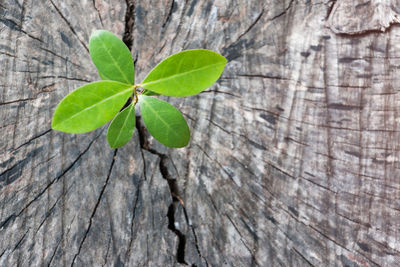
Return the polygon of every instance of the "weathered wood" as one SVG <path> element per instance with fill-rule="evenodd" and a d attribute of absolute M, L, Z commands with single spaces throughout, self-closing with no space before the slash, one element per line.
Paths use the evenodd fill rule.
<path fill-rule="evenodd" d="M 399 95 L 397 91 L 400 60 L 400 28 L 396 24 L 399 12 L 398 1 L 350 1 L 266 0 L 262 1 L 210 0 L 115 1 L 5 0 L 0 3 L 0 115 L 0 266 L 115 266 L 178 266 L 186 263 L 195 266 L 395 266 L 400 262 Z M 88 134 L 72 135 L 50 130 L 51 118 L 55 107 L 62 97 L 84 83 L 99 79 L 86 49 L 90 33 L 100 27 L 117 33 L 131 47 L 136 69 L 136 80 L 141 81 L 150 69 L 166 56 L 184 49 L 207 48 L 221 53 L 230 60 L 222 78 L 211 88 L 197 96 L 185 98 L 166 98 L 186 115 L 193 134 L 189 146 L 183 149 L 167 149 L 150 137 L 139 120 L 133 141 L 121 149 L 112 150 L 106 145 L 105 127 Z"/>
<path fill-rule="evenodd" d="M 384 31 L 392 25 L 390 24 L 400 23 L 399 12 L 400 11 L 399 6 L 396 0 L 376 1 L 367 1 L 359 0 L 355 1 L 349 0 L 340 0 L 334 5 L 327 22 L 333 32 L 343 34 L 348 34 L 350 35 L 364 33 L 374 31 Z"/>

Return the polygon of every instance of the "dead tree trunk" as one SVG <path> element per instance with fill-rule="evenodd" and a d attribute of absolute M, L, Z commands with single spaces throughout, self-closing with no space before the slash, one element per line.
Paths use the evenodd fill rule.
<path fill-rule="evenodd" d="M 307 0 L 201 0 L 122 1 L 118 0 L 71 1 L 51 0 L 1 0 L 0 5 L 0 266 L 177 266 L 184 264 L 195 266 L 394 266 L 400 263 L 400 125 L 399 99 L 400 51 L 399 1 Z M 183 149 L 167 149 L 149 137 L 139 121 L 133 141 L 121 149 L 111 151 L 106 144 L 105 127 L 88 134 L 74 135 L 51 131 L 50 124 L 55 106 L 63 96 L 84 83 L 99 79 L 88 53 L 88 39 L 92 31 L 101 27 L 119 35 L 130 46 L 136 65 L 136 80 L 140 82 L 148 71 L 166 56 L 185 49 L 206 48 L 221 52 L 229 61 L 223 76 L 215 86 L 197 96 L 181 99 L 169 98 L 188 118 L 192 133 L 190 145 Z"/>

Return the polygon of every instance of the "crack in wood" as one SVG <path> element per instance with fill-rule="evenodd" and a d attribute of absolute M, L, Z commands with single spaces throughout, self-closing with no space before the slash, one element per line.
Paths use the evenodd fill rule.
<path fill-rule="evenodd" d="M 294 247 L 292 247 L 292 250 L 297 254 L 308 264 L 310 265 L 308 266 L 316 266 L 310 262 L 307 258 Z"/>
<path fill-rule="evenodd" d="M 253 29 L 255 25 L 259 22 L 261 18 L 264 14 L 264 9 L 263 7 L 260 13 L 256 18 L 244 32 L 238 36 L 238 37 L 234 43 L 236 43 L 245 35 Z"/>
<path fill-rule="evenodd" d="M 46 75 L 48 76 L 38 76 L 37 79 L 63 79 L 75 81 L 79 81 L 88 83 L 92 82 L 92 80 L 88 80 L 83 78 L 73 77 L 62 76 L 60 75 L 55 76 L 51 75 Z"/>
<path fill-rule="evenodd" d="M 295 0 L 291 0 L 288 6 L 280 13 L 269 19 L 269 21 L 272 21 L 286 14 L 287 11 L 291 8 L 294 1 Z"/>
<path fill-rule="evenodd" d="M 30 230 L 31 229 L 28 229 L 16 244 L 14 248 L 13 249 L 10 254 L 14 252 L 21 244 L 27 234 Z"/>
<path fill-rule="evenodd" d="M 49 129 L 31 138 L 27 141 L 15 148 L 10 151 L 13 152 L 19 149 L 24 146 L 29 144 L 35 140 L 51 132 L 52 130 L 53 129 Z"/>
<path fill-rule="evenodd" d="M 53 55 L 54 56 L 59 58 L 65 61 L 66 62 L 70 63 L 76 67 L 81 69 L 83 67 L 79 64 L 75 64 L 77 63 L 72 62 L 67 58 L 69 57 L 64 57 L 58 54 L 53 51 L 43 47 L 39 46 L 38 48 Z"/>
<path fill-rule="evenodd" d="M 18 58 L 16 55 L 9 53 L 1 51 L 0 50 L 0 55 L 3 55 L 14 58 Z M 26 62 L 23 60 L 22 60 L 22 61 Z"/>
<path fill-rule="evenodd" d="M 104 28 L 104 26 L 103 21 L 101 16 L 100 11 L 97 7 L 96 2 L 96 0 L 92 0 L 93 6 L 96 11 L 98 15 L 98 17 L 103 28 Z"/>
<path fill-rule="evenodd" d="M 64 196 L 68 194 L 70 190 L 73 186 L 73 185 L 74 184 L 70 185 L 66 192 L 62 192 L 50 209 L 45 213 L 45 217 L 39 225 L 35 232 L 36 233 L 38 232 L 43 225 L 44 223 L 50 216 L 57 205 L 62 198 Z"/>
<path fill-rule="evenodd" d="M 398 245 L 396 228 L 399 209 L 395 197 L 400 188 L 395 174 L 399 169 L 397 138 L 399 132 L 397 116 L 400 110 L 395 104 L 399 95 L 394 85 L 400 66 L 392 46 L 398 40 L 395 26 L 386 34 L 357 35 L 353 37 L 336 35 L 326 28 L 323 21 L 334 1 L 293 1 L 291 9 L 271 23 L 268 19 L 282 12 L 291 0 L 277 1 L 265 8 L 265 13 L 252 28 L 248 28 L 260 14 L 261 6 L 257 1 L 231 1 L 228 6 L 212 5 L 214 14 L 205 11 L 207 3 L 196 1 L 186 1 L 191 10 L 182 14 L 184 0 L 176 1 L 166 0 L 149 5 L 135 0 L 136 14 L 134 38 L 135 51 L 131 52 L 136 62 L 138 51 L 145 52 L 136 69 L 147 69 L 160 49 L 160 56 L 170 50 L 204 45 L 208 35 L 213 47 L 224 47 L 246 31 L 239 43 L 224 52 L 232 59 L 240 57 L 230 65 L 230 72 L 220 80 L 224 86 L 185 101 L 185 111 L 195 117 L 185 116 L 195 129 L 191 147 L 170 154 L 159 144 L 147 146 L 171 157 L 166 162 L 169 173 L 176 179 L 186 207 L 181 206 L 161 180 L 161 191 L 151 187 L 153 179 L 161 179 L 160 156 L 155 156 L 141 147 L 132 161 L 132 150 L 118 156 L 112 174 L 118 169 L 133 187 L 121 190 L 132 197 L 117 207 L 119 214 L 103 213 L 102 209 L 115 180 L 110 180 L 75 265 L 111 265 L 125 262 L 129 265 L 154 264 L 179 265 L 176 258 L 180 239 L 169 225 L 174 225 L 186 238 L 183 260 L 190 264 L 207 265 L 197 254 L 206 256 L 210 265 L 233 265 L 254 266 L 251 257 L 241 241 L 252 251 L 260 265 L 373 265 L 361 253 L 381 265 L 396 265 L 400 252 L 388 249 Z M 27 36 L 0 23 L 5 42 L 0 47 L 6 70 L 1 89 L 6 103 L 0 105 L 5 115 L 1 128 L 5 134 L 2 144 L 7 149 L 17 149 L 15 156 L 3 150 L 2 170 L 10 169 L 20 160 L 30 156 L 25 166 L 23 161 L 2 178 L 14 174 L 19 180 L 3 188 L 2 232 L 5 237 L 0 248 L 0 265 L 57 265 L 70 264 L 88 225 L 89 219 L 107 174 L 112 154 L 96 155 L 99 139 L 60 181 L 53 184 L 15 220 L 22 208 L 67 167 L 97 134 L 90 135 L 78 148 L 75 143 L 82 139 L 61 138 L 53 133 L 39 137 L 46 129 L 37 125 L 49 119 L 57 97 L 53 94 L 35 96 L 25 85 L 31 84 L 36 89 L 53 82 L 68 84 L 58 74 L 89 79 L 82 71 L 89 65 L 71 65 L 79 59 L 76 49 L 83 51 L 81 45 L 73 36 L 71 48 L 61 52 L 65 47 L 56 33 L 60 30 L 73 35 L 47 0 L 40 4 L 40 12 L 32 10 L 31 1 L 6 2 L 8 16 L 20 16 L 19 3 L 28 3 L 25 20 L 7 16 L 30 33 L 46 40 L 46 44 L 32 40 Z M 68 208 L 80 201 L 80 189 L 57 203 L 60 183 L 72 183 L 88 160 L 107 158 L 102 177 L 88 210 L 83 210 L 84 220 L 71 226 Z M 104 14 L 98 0 L 68 6 L 53 0 L 74 27 L 81 40 L 90 29 L 74 21 L 85 6 L 91 19 L 100 24 L 91 2 Z M 118 30 L 122 39 L 126 0 L 119 2 L 106 1 L 117 12 L 102 17 L 106 26 Z M 213 159 L 217 159 L 235 179 L 243 183 L 238 191 Z M 46 33 L 39 26 L 49 18 L 62 24 Z M 328 187 L 326 166 L 330 160 L 336 171 Z M 100 221 L 100 215 L 116 224 L 116 231 Z M 65 165 L 54 165 L 58 158 L 72 154 Z M 45 147 L 38 157 L 28 153 L 44 143 Z M 346 247 L 347 251 L 312 229 L 309 225 Z M 14 253 L 9 254 L 28 228 L 31 228 Z M 198 141 L 211 158 L 207 158 L 193 143 Z M 128 172 L 119 162 L 121 156 L 130 163 Z M 169 160 L 179 159 L 177 169 L 186 173 L 177 173 Z M 240 235 L 223 215 L 227 210 Z M 51 75 L 55 78 L 43 77 L 38 87 L 35 80 L 38 75 Z M 156 142 L 145 133 L 143 144 Z M 38 128 L 26 133 L 21 125 Z M 140 175 L 141 186 L 136 187 L 136 174 Z M 303 51 L 312 52 L 308 58 L 300 56 Z M 183 25 L 179 32 L 175 31 L 181 18 Z M 332 143 L 331 154 L 327 150 L 327 140 Z M 394 40 L 385 48 L 384 44 L 390 37 Z M 177 33 L 176 43 L 171 48 L 171 41 Z M 11 227 L 23 227 L 13 234 Z M 136 40 L 137 29 L 144 35 Z M 323 57 L 330 60 L 326 70 Z M 144 197 L 149 206 L 142 209 Z M 56 225 L 60 213 L 62 226 Z M 332 129 L 329 141 L 326 128 Z M 55 155 L 49 163 L 41 162 Z M 41 12 L 47 6 L 51 13 Z M 54 60 L 54 65 L 41 64 Z M 98 226 L 102 232 L 94 233 Z M 205 138 L 210 142 L 200 143 Z"/>
<path fill-rule="evenodd" d="M 175 233 L 179 240 L 177 249 L 176 254 L 176 258 L 177 262 L 185 265 L 189 265 L 188 264 L 185 260 L 185 253 L 186 239 L 186 235 L 181 232 L 180 230 L 175 227 L 175 214 L 177 203 L 178 202 L 174 200 L 170 205 L 168 208 L 167 216 L 168 220 L 168 229 Z"/>
<path fill-rule="evenodd" d="M 137 186 L 136 193 L 136 197 L 134 203 L 132 214 L 131 224 L 130 231 L 131 229 L 130 239 L 128 245 L 127 251 L 125 256 L 126 260 L 126 262 L 129 262 L 129 260 L 131 253 L 132 246 L 133 240 L 134 223 L 135 223 L 136 212 L 137 206 L 139 202 L 138 199 L 139 201 L 140 188 L 141 182 L 139 182 Z"/>
<path fill-rule="evenodd" d="M 200 94 L 214 93 L 215 94 L 223 94 L 231 96 L 237 98 L 241 98 L 241 96 L 239 95 L 234 94 L 230 92 L 228 92 L 217 90 L 204 90 L 206 91 L 202 91 Z"/>
<path fill-rule="evenodd" d="M 113 238 L 109 237 L 107 247 L 106 253 L 104 257 L 104 264 L 103 262 L 102 267 L 106 266 L 108 262 L 108 256 L 111 244 L 111 239 Z"/>
<path fill-rule="evenodd" d="M 126 45 L 130 51 L 132 51 L 133 41 L 133 34 L 135 23 L 135 1 L 133 0 L 125 0 L 126 2 L 125 26 L 125 29 L 123 37 L 123 41 Z"/>
<path fill-rule="evenodd" d="M 143 151 L 144 150 L 158 156 L 160 160 L 159 167 L 162 177 L 166 180 L 170 190 L 171 197 L 173 201 L 168 208 L 167 216 L 168 220 L 168 229 L 175 233 L 177 236 L 179 241 L 176 253 L 176 259 L 178 263 L 187 265 L 185 258 L 186 235 L 175 227 L 175 211 L 180 199 L 178 186 L 175 179 L 170 176 L 166 162 L 169 159 L 168 156 L 150 148 L 149 143 L 144 133 L 145 129 L 140 122 L 140 117 L 136 116 L 136 128 L 138 132 L 140 145 L 144 168 L 144 175 L 146 180 L 146 163 Z M 123 40 L 131 52 L 133 43 L 133 31 L 135 19 L 135 0 L 126 0 L 127 7 L 125 20 L 126 20 Z M 136 197 L 131 225 L 131 235 L 128 250 L 126 256 L 127 260 L 131 252 L 131 246 L 133 239 L 132 234 L 136 208 L 138 202 L 139 192 L 139 184 Z M 169 13 L 165 22 L 166 24 L 169 18 L 172 13 L 174 2 L 173 0 L 172 2 Z M 197 236 L 195 236 L 195 243 L 199 256 L 204 259 L 201 255 L 197 242 Z M 193 226 L 189 225 L 193 232 L 194 232 Z M 183 204 L 182 206 L 185 210 Z"/>
<path fill-rule="evenodd" d="M 183 209 L 185 217 L 185 221 L 191 230 L 193 234 L 194 238 L 194 243 L 197 252 L 200 258 L 204 260 L 207 266 L 208 266 L 207 260 L 201 253 L 196 232 L 192 224 L 190 224 L 187 212 L 179 193 L 180 190 L 176 181 L 171 175 L 169 171 L 167 161 L 171 159 L 166 155 L 155 150 L 149 147 L 149 143 L 144 133 L 145 129 L 141 124 L 140 119 L 136 119 L 136 129 L 138 130 L 139 136 L 140 145 L 141 149 L 149 152 L 159 157 L 159 166 L 160 172 L 162 176 L 167 182 L 171 196 L 172 202 L 168 208 L 167 216 L 168 220 L 168 229 L 175 233 L 179 240 L 176 253 L 176 258 L 177 262 L 187 265 L 189 264 L 185 260 L 185 251 L 187 239 L 186 235 L 181 231 L 175 227 L 175 213 L 177 205 L 181 205 Z"/>
<path fill-rule="evenodd" d="M 188 9 L 188 0 L 185 0 L 184 6 L 182 12 L 180 16 L 180 18 L 176 31 L 174 35 L 171 43 L 171 47 L 174 47 L 176 41 L 181 30 L 183 25 L 184 16 L 185 15 Z"/>
<path fill-rule="evenodd" d="M 149 143 L 144 133 L 145 129 L 141 124 L 140 119 L 136 119 L 136 128 L 139 134 L 139 138 L 140 148 L 149 152 L 159 157 L 159 169 L 162 176 L 167 182 L 170 190 L 171 197 L 173 201 L 168 208 L 167 216 L 168 220 L 168 229 L 175 233 L 179 240 L 176 254 L 176 258 L 177 262 L 188 265 L 185 261 L 185 252 L 186 236 L 180 231 L 175 227 L 175 211 L 177 203 L 179 198 L 180 200 L 178 187 L 175 179 L 171 178 L 167 167 L 166 160 L 168 160 L 168 156 L 157 151 L 149 147 Z"/>
<path fill-rule="evenodd" d="M 64 237 L 62 235 L 61 237 L 57 243 L 57 244 L 54 250 L 47 266 L 50 267 L 51 264 L 61 243 L 61 241 L 62 241 Z M 65 235 L 66 236 L 68 235 L 71 229 L 71 226 L 74 221 L 76 217 L 76 214 L 75 214 L 71 221 L 69 225 L 69 227 Z"/>
<path fill-rule="evenodd" d="M 168 13 L 165 20 L 162 25 L 163 30 L 168 23 L 169 23 L 171 16 L 172 15 L 175 3 L 175 2 L 176 1 L 172 0 L 170 6 Z M 162 50 L 161 48 L 160 52 Z"/>
<path fill-rule="evenodd" d="M 54 259 L 55 256 L 60 244 L 63 239 L 63 237 L 61 237 L 58 241 L 56 246 L 53 252 L 48 264 L 46 265 L 49 267 L 50 267 L 51 264 Z"/>
<path fill-rule="evenodd" d="M 93 221 L 95 215 L 99 205 L 101 201 L 106 188 L 109 182 L 111 176 L 112 170 L 114 166 L 118 150 L 119 149 L 115 149 L 114 152 L 110 166 L 107 177 L 103 186 L 100 193 L 91 215 L 90 217 L 89 224 L 81 241 L 77 252 L 74 256 L 70 267 L 74 266 L 75 262 L 81 251 L 83 245 L 90 231 Z"/>
<path fill-rule="evenodd" d="M 9 101 L 3 102 L 0 103 L 0 106 L 12 104 L 23 102 L 34 100 L 37 98 L 25 98 L 23 99 L 18 99 Z"/>
<path fill-rule="evenodd" d="M 237 233 L 239 234 L 240 238 L 240 240 L 244 246 L 251 256 L 252 258 L 253 263 L 257 266 L 260 266 L 254 254 L 247 244 L 246 245 L 245 239 L 242 235 L 239 229 L 234 222 L 227 213 L 225 215 L 228 219 L 234 228 Z"/>
<path fill-rule="evenodd" d="M 327 4 L 331 3 L 332 2 L 331 7 L 330 5 L 327 11 L 327 14 L 325 18 L 325 20 L 329 20 L 328 19 L 337 1 L 336 0 L 332 0 L 331 2 L 330 0 Z"/>
<path fill-rule="evenodd" d="M 207 260 L 202 254 L 199 247 L 197 234 L 193 225 L 190 223 L 187 211 L 185 206 L 180 202 L 182 206 L 184 213 L 185 219 L 187 224 L 190 228 L 194 237 L 195 245 L 196 250 L 200 258 L 204 260 L 206 264 L 206 266 L 209 266 L 209 264 Z M 194 265 L 193 263 L 192 267 Z"/>
<path fill-rule="evenodd" d="M 55 178 L 47 184 L 45 188 L 37 195 L 31 200 L 22 208 L 20 212 L 12 214 L 4 221 L 0 223 L 0 229 L 1 229 L 6 226 L 12 221 L 13 221 L 18 217 L 28 208 L 44 194 L 52 185 L 64 176 L 67 172 L 71 170 L 74 166 L 90 148 L 92 144 L 96 141 L 103 131 L 104 130 L 102 130 L 99 135 L 96 136 L 89 144 L 84 150 L 84 151 L 80 153 L 76 159 L 64 170 Z"/>
<path fill-rule="evenodd" d="M 1 254 L 0 252 L 0 259 L 1 259 L 7 250 L 6 248 Z"/>
<path fill-rule="evenodd" d="M 75 36 L 77 39 L 85 49 L 89 54 L 89 49 L 86 44 L 86 43 L 81 40 L 72 25 L 62 13 L 60 9 L 54 4 L 53 0 L 49 0 L 50 2 L 53 6 L 59 15 L 64 21 L 68 26 L 71 31 Z"/>
<path fill-rule="evenodd" d="M 22 29 L 22 25 L 17 24 L 17 23 L 12 20 L 3 18 L 4 19 L 0 19 L 0 23 L 1 22 L 6 26 L 12 30 L 14 30 L 23 33 L 29 37 L 33 39 L 42 43 L 44 43 L 44 41 L 30 34 L 24 30 Z"/>
<path fill-rule="evenodd" d="M 219 167 L 232 181 L 235 185 L 235 186 L 239 188 L 240 186 L 235 180 L 231 173 L 227 171 L 224 167 L 218 160 L 214 159 L 208 155 L 208 154 L 205 150 L 205 149 L 200 146 L 201 145 L 195 144 L 203 153 L 210 161 L 211 162 L 216 163 Z"/>

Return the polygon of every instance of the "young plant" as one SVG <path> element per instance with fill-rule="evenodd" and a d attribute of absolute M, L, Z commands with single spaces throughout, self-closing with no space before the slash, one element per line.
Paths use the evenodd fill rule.
<path fill-rule="evenodd" d="M 141 114 L 145 125 L 150 134 L 161 143 L 169 147 L 179 148 L 187 145 L 190 138 L 190 130 L 182 114 L 173 105 L 152 96 L 163 95 L 177 97 L 183 97 L 197 94 L 209 87 L 218 80 L 223 71 L 227 61 L 224 57 L 215 52 L 203 49 L 187 50 L 173 55 L 165 59 L 154 68 L 140 84 L 134 84 L 134 64 L 129 50 L 123 42 L 116 36 L 106 30 L 97 30 L 90 36 L 89 47 L 90 55 L 102 80 L 84 85 L 67 95 L 58 105 L 55 111 L 52 122 L 52 129 L 68 133 L 85 133 L 100 127 L 112 119 L 107 132 L 107 139 L 111 148 L 118 148 L 123 146 L 132 138 L 135 127 L 135 105 L 139 104 Z"/>

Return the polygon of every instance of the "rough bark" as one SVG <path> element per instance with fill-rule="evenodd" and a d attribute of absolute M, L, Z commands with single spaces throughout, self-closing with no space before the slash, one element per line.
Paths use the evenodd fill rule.
<path fill-rule="evenodd" d="M 400 71 L 400 29 L 397 25 L 400 1 L 390 0 L 385 1 L 233 0 L 163 0 L 159 1 L 111 0 L 76 1 L 46 0 L 5 0 L 0 2 L 0 136 L 0 266 L 177 266 L 182 265 L 205 266 L 394 266 L 400 263 L 400 152 L 398 75 Z M 131 49 L 136 65 L 136 80 L 140 82 L 151 68 L 166 56 L 184 49 L 207 48 L 221 53 L 230 60 L 222 78 L 211 88 L 197 96 L 185 98 L 166 98 L 184 113 L 192 131 L 191 143 L 185 149 L 167 149 L 150 137 L 139 119 L 134 139 L 122 149 L 112 150 L 106 145 L 105 127 L 79 136 L 50 130 L 51 119 L 55 106 L 69 92 L 81 85 L 99 79 L 88 54 L 87 43 L 91 32 L 99 27 L 120 35 Z"/>

